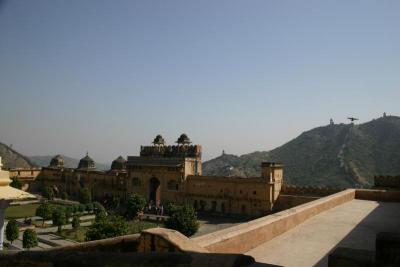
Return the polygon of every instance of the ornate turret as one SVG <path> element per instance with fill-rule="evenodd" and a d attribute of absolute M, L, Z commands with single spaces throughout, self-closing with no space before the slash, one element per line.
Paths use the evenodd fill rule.
<path fill-rule="evenodd" d="M 126 169 L 126 163 L 127 161 L 121 156 L 120 156 L 112 162 L 111 167 L 111 171 L 125 171 Z"/>
<path fill-rule="evenodd" d="M 56 168 L 63 168 L 64 166 L 64 159 L 62 155 L 57 155 L 55 156 L 51 159 L 49 167 Z"/>
<path fill-rule="evenodd" d="M 180 135 L 180 136 L 176 142 L 179 145 L 189 145 L 191 142 L 188 136 L 184 133 Z"/>
<path fill-rule="evenodd" d="M 94 160 L 86 153 L 86 156 L 80 160 L 78 167 L 78 169 L 88 169 L 86 170 L 92 169 L 92 170 L 96 168 Z"/>
<path fill-rule="evenodd" d="M 153 142 L 154 145 L 158 145 L 161 146 L 165 145 L 165 141 L 163 137 L 161 135 L 157 135 Z"/>

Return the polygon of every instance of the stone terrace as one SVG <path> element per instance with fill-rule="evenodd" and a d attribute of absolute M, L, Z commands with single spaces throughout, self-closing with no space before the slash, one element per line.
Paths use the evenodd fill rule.
<path fill-rule="evenodd" d="M 321 213 L 311 218 L 298 226 L 247 252 L 246 254 L 253 256 L 258 263 L 253 266 L 257 266 L 260 263 L 266 263 L 281 266 L 328 266 L 328 254 L 337 246 L 361 249 L 374 250 L 376 234 L 383 231 L 396 232 L 400 224 L 400 203 L 393 203 L 359 200 L 355 199 L 353 200 Z"/>

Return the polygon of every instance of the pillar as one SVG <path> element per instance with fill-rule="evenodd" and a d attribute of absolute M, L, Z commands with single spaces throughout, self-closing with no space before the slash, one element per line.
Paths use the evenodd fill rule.
<path fill-rule="evenodd" d="M 0 250 L 3 250 L 4 234 L 4 227 L 5 211 L 6 209 L 9 205 L 9 201 L 5 200 L 0 200 Z"/>

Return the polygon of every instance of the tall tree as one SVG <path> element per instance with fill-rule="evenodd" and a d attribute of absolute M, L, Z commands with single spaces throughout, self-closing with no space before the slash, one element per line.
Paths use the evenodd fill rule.
<path fill-rule="evenodd" d="M 36 216 L 38 216 L 42 218 L 42 225 L 44 225 L 45 220 L 48 220 L 52 218 L 52 207 L 51 205 L 47 203 L 42 203 L 36 210 Z"/>
<path fill-rule="evenodd" d="M 88 204 L 92 202 L 92 197 L 91 192 L 89 188 L 85 187 L 86 188 L 82 188 L 79 193 L 79 202 L 83 204 Z"/>
<path fill-rule="evenodd" d="M 172 215 L 170 215 L 170 216 L 165 223 L 166 227 L 172 229 L 176 230 L 180 232 L 186 236 L 191 236 L 196 233 L 199 227 L 199 224 L 197 220 L 197 215 L 195 210 L 191 205 L 185 204 L 187 205 L 181 206 L 174 211 Z"/>
<path fill-rule="evenodd" d="M 62 224 L 63 226 L 66 222 L 66 217 L 65 210 L 61 208 L 54 210 L 52 215 L 53 225 L 58 227 L 58 232 L 61 232 Z"/>
<path fill-rule="evenodd" d="M 133 217 L 137 217 L 138 213 L 142 211 L 144 208 L 146 204 L 146 200 L 145 197 L 139 194 L 138 194 L 135 193 L 130 195 L 127 201 L 127 211 L 129 215 Z"/>

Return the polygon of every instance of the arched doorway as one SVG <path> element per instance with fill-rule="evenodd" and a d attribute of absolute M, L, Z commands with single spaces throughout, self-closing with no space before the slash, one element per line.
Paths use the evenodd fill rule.
<path fill-rule="evenodd" d="M 157 205 L 160 203 L 160 181 L 156 178 L 154 177 L 150 179 L 149 184 L 149 202 L 153 202 L 151 203 Z"/>

